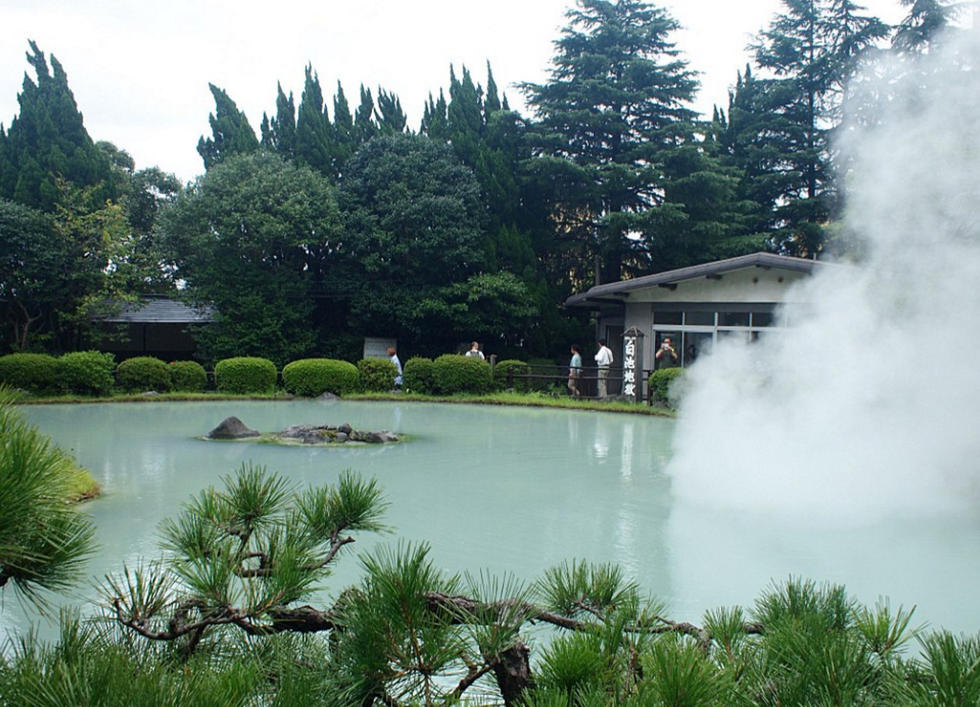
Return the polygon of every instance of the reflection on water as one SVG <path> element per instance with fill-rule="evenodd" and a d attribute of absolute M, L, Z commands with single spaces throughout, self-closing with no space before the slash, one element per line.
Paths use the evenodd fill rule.
<path fill-rule="evenodd" d="M 346 468 L 377 479 L 391 504 L 385 519 L 397 535 L 361 536 L 327 582 L 326 594 L 333 595 L 359 576 L 356 554 L 398 537 L 431 544 L 434 563 L 449 572 L 486 570 L 534 581 L 548 567 L 570 559 L 615 562 L 647 590 L 665 599 L 677 619 L 698 620 L 705 609 L 731 603 L 749 604 L 769 582 L 791 574 L 844 583 L 865 602 L 889 594 L 895 603 L 919 603 L 918 617 L 968 632 L 980 628 L 980 609 L 969 595 L 980 579 L 980 530 L 977 523 L 947 518 L 930 524 L 893 522 L 864 528 L 795 528 L 762 517 L 727 516 L 672 502 L 663 467 L 669 456 L 672 420 L 591 412 L 499 407 L 334 401 L 162 403 L 26 407 L 23 414 L 76 456 L 106 488 L 106 496 L 87 505 L 97 524 L 102 553 L 88 565 L 94 580 L 142 557 L 156 557 L 159 521 L 176 513 L 191 496 L 251 460 L 288 477 L 297 485 L 333 483 Z M 382 447 L 303 448 L 244 442 L 208 442 L 196 439 L 232 413 L 260 431 L 277 431 L 293 423 L 350 424 L 357 429 L 386 429 L 411 436 L 410 442 Z M 0 614 L 0 635 L 24 630 L 28 620 L 7 593 Z M 79 590 L 90 599 L 95 595 L 87 581 Z"/>

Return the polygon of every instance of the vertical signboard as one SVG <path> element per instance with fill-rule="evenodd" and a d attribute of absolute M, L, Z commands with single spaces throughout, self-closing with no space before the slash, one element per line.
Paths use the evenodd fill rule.
<path fill-rule="evenodd" d="M 633 326 L 623 333 L 623 382 L 622 393 L 625 398 L 638 402 L 643 402 L 643 332 Z"/>

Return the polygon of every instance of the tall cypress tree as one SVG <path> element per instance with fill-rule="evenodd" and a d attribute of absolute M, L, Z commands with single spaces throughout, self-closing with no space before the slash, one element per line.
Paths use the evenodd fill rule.
<path fill-rule="evenodd" d="M 20 110 L 6 131 L 0 130 L 0 196 L 49 212 L 53 210 L 61 192 L 55 181 L 61 179 L 80 188 L 93 187 L 87 191 L 96 206 L 115 196 L 109 160 L 96 146 L 83 125 L 83 119 L 68 85 L 67 76 L 61 64 L 52 55 L 50 69 L 44 54 L 31 40 L 27 60 L 35 72 L 36 82 L 25 73 L 22 91 L 18 96 Z"/>
<path fill-rule="evenodd" d="M 538 117 L 539 152 L 552 159 L 539 167 L 553 167 L 553 180 L 565 180 L 570 188 L 555 210 L 562 230 L 580 243 L 581 253 L 594 262 L 593 268 L 576 267 L 579 283 L 615 281 L 630 269 L 649 267 L 646 251 L 657 236 L 657 222 L 672 208 L 664 204 L 660 167 L 667 152 L 693 136 L 694 112 L 688 107 L 698 83 L 669 38 L 679 25 L 666 11 L 642 0 L 578 0 L 577 7 L 566 14 L 570 21 L 557 42 L 550 80 L 544 84 L 524 84 L 522 88 Z"/>
<path fill-rule="evenodd" d="M 373 98 L 370 89 L 362 85 L 360 87 L 360 102 L 355 114 L 355 131 L 359 144 L 366 142 L 378 134 L 378 128 L 374 118 L 375 107 Z"/>
<path fill-rule="evenodd" d="M 203 160 L 206 170 L 230 155 L 255 151 L 259 146 L 259 142 L 245 115 L 223 89 L 209 83 L 209 88 L 215 100 L 215 112 L 209 115 L 209 122 L 212 132 L 211 138 L 201 137 L 196 148 Z"/>
<path fill-rule="evenodd" d="M 276 116 L 270 120 L 263 114 L 262 141 L 262 146 L 278 153 L 286 159 L 294 159 L 296 151 L 296 111 L 292 91 L 287 98 L 281 85 L 277 83 Z"/>
<path fill-rule="evenodd" d="M 324 102 L 319 80 L 311 65 L 305 67 L 305 82 L 297 117 L 296 138 L 296 158 L 299 163 L 306 165 L 325 175 L 334 175 L 332 129 Z"/>

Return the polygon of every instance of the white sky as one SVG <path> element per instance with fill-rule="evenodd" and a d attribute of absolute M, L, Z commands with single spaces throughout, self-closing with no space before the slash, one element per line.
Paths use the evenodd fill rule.
<path fill-rule="evenodd" d="M 329 106 L 339 78 L 352 107 L 356 105 L 361 82 L 376 94 L 379 85 L 399 96 L 413 129 L 417 129 L 426 95 L 448 85 L 449 64 L 466 65 L 480 84 L 486 84 L 485 65 L 489 59 L 499 88 L 506 91 L 512 107 L 523 110 L 523 101 L 513 83 L 546 80 L 554 42 L 565 23 L 564 13 L 574 0 L 265 0 L 170 0 L 164 4 L 129 0 L 0 0 L 0 122 L 7 127 L 19 109 L 16 101 L 27 66 L 28 38 L 62 63 L 89 133 L 96 140 L 108 140 L 132 154 L 139 169 L 156 165 L 187 180 L 204 171 L 195 147 L 201 134 L 211 135 L 207 120 L 215 105 L 208 89 L 209 81 L 225 89 L 258 133 L 262 112 L 274 113 L 277 80 L 299 103 L 306 63 L 313 63 Z M 663 0 L 659 3 L 685 27 L 673 37 L 693 69 L 701 72 L 702 88 L 694 108 L 709 113 L 713 104 L 727 106 L 727 90 L 749 57 L 744 47 L 781 7 L 780 0 Z M 886 22 L 896 22 L 904 15 L 899 0 L 864 0 L 864 4 Z"/>

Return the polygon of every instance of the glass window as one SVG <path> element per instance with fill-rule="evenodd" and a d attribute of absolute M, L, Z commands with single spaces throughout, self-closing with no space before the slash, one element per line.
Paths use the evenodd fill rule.
<path fill-rule="evenodd" d="M 713 326 L 715 322 L 714 320 L 715 314 L 713 311 L 689 311 L 685 313 L 685 325 L 690 326 Z"/>
<path fill-rule="evenodd" d="M 685 332 L 684 339 L 683 364 L 687 366 L 693 363 L 699 356 L 707 354 L 710 350 L 713 340 L 713 336 L 711 333 L 693 332 Z"/>
<path fill-rule="evenodd" d="M 774 317 L 772 312 L 756 312 L 752 314 L 752 327 L 769 327 L 773 325 L 773 321 Z"/>
<path fill-rule="evenodd" d="M 654 324 L 679 325 L 682 323 L 682 312 L 678 311 L 656 311 L 654 314 Z"/>
<path fill-rule="evenodd" d="M 719 326 L 742 326 L 747 327 L 749 324 L 749 312 L 719 312 Z"/>

